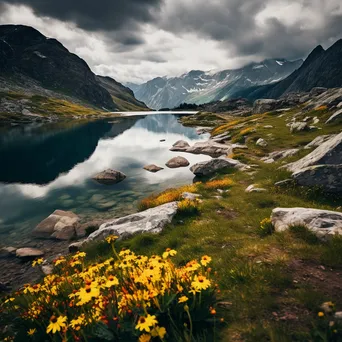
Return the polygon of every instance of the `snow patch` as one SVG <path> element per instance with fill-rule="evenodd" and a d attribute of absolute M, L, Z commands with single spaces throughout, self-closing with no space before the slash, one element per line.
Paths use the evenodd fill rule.
<path fill-rule="evenodd" d="M 285 63 L 277 60 L 276 59 L 276 63 L 281 66 Z"/>

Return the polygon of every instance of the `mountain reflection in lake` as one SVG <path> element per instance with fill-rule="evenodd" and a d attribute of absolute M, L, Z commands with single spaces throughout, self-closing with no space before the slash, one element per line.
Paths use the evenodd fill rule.
<path fill-rule="evenodd" d="M 135 212 L 138 201 L 152 193 L 161 191 L 166 188 L 192 182 L 193 176 L 189 168 L 169 169 L 164 164 L 172 157 L 182 155 L 188 159 L 191 165 L 197 162 L 210 159 L 210 157 L 169 151 L 173 143 L 182 138 L 191 144 L 209 137 L 204 135 L 198 136 L 195 129 L 182 126 L 175 115 L 156 114 L 143 117 L 113 119 L 114 123 L 110 123 L 109 120 L 83 123 L 67 124 L 36 125 L 1 129 L 0 148 L 0 230 L 2 244 L 19 241 L 29 234 L 38 223 L 56 209 L 71 210 L 87 219 L 100 218 L 109 218 Z M 111 186 L 97 184 L 90 178 L 95 174 L 107 168 L 112 168 L 124 172 L 128 177 L 121 183 Z M 166 168 L 154 175 L 142 169 L 146 164 L 155 164 Z"/>

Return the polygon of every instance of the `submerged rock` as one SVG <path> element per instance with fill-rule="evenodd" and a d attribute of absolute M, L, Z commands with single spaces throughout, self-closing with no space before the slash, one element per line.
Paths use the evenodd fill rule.
<path fill-rule="evenodd" d="M 186 158 L 179 156 L 173 158 L 166 163 L 166 166 L 170 168 L 174 168 L 185 167 L 190 165 L 189 161 Z"/>
<path fill-rule="evenodd" d="M 35 258 L 40 257 L 44 255 L 44 252 L 40 250 L 39 249 L 26 247 L 27 248 L 20 248 L 16 250 L 16 256 L 20 258 Z"/>
<path fill-rule="evenodd" d="M 303 226 L 307 228 L 319 238 L 323 240 L 327 240 L 336 235 L 342 235 L 342 213 L 331 211 L 307 208 L 277 208 L 272 211 L 271 219 L 276 231 L 281 232 L 286 230 L 293 226 Z"/>
<path fill-rule="evenodd" d="M 119 171 L 117 171 L 112 169 L 108 169 L 99 173 L 93 177 L 94 180 L 101 184 L 110 185 L 118 183 L 122 181 L 126 178 L 126 175 Z"/>
<path fill-rule="evenodd" d="M 124 237 L 138 233 L 159 233 L 167 224 L 171 222 L 178 209 L 177 202 L 173 202 L 143 211 L 138 213 L 115 219 L 104 224 L 100 228 L 100 229 L 91 234 L 86 241 L 87 242 L 96 240 L 100 240 L 112 234 Z"/>
<path fill-rule="evenodd" d="M 155 173 L 164 169 L 164 168 L 158 166 L 153 164 L 145 166 L 144 165 L 144 169 L 150 172 Z"/>
<path fill-rule="evenodd" d="M 56 210 L 49 216 L 40 223 L 37 226 L 33 231 L 33 235 L 43 238 L 55 238 L 61 240 L 68 240 L 74 237 L 76 233 L 75 229 L 79 221 L 79 217 L 72 212 L 68 211 Z"/>
<path fill-rule="evenodd" d="M 227 158 L 215 158 L 217 159 L 212 159 L 208 161 L 201 162 L 193 165 L 190 169 L 195 175 L 200 177 L 202 176 L 206 176 L 214 173 L 218 171 L 230 168 L 237 168 L 237 169 L 245 167 L 245 165 L 238 161 L 233 159 Z"/>

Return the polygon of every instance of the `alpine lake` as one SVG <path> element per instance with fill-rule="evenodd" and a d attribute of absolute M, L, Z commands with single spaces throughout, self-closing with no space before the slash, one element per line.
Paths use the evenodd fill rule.
<path fill-rule="evenodd" d="M 184 127 L 178 120 L 181 113 L 143 114 L 128 113 L 123 117 L 104 119 L 94 121 L 78 120 L 49 123 L 36 123 L 12 126 L 0 126 L 0 245 L 17 245 L 32 238 L 31 232 L 37 224 L 57 209 L 72 211 L 80 216 L 83 221 L 98 219 L 109 219 L 130 214 L 138 211 L 138 202 L 153 193 L 157 193 L 169 188 L 191 183 L 195 177 L 189 169 L 194 163 L 211 159 L 207 156 L 168 151 L 177 140 L 185 140 L 191 144 L 208 139 L 208 134 L 198 135 L 196 128 Z M 126 173 L 127 179 L 115 185 L 101 185 L 91 178 L 108 167 Z M 177 156 L 183 156 L 189 160 L 191 166 L 177 169 L 169 169 L 164 165 L 168 160 Z M 157 173 L 150 173 L 142 168 L 149 164 L 154 164 L 165 168 Z"/>

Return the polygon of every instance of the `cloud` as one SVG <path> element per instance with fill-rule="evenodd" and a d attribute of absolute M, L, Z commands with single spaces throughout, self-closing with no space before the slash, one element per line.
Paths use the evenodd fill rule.
<path fill-rule="evenodd" d="M 175 76 L 194 69 L 208 70 L 236 68 L 253 61 L 257 62 L 265 58 L 280 57 L 294 59 L 306 57 L 314 47 L 320 44 L 326 48 L 342 36 L 342 5 L 341 0 L 176 0 L 13 0 L 0 0 L 0 23 L 14 23 L 34 26 L 44 34 L 59 40 L 70 50 L 86 60 L 94 72 L 111 76 L 121 82 L 142 82 L 158 76 Z"/>

